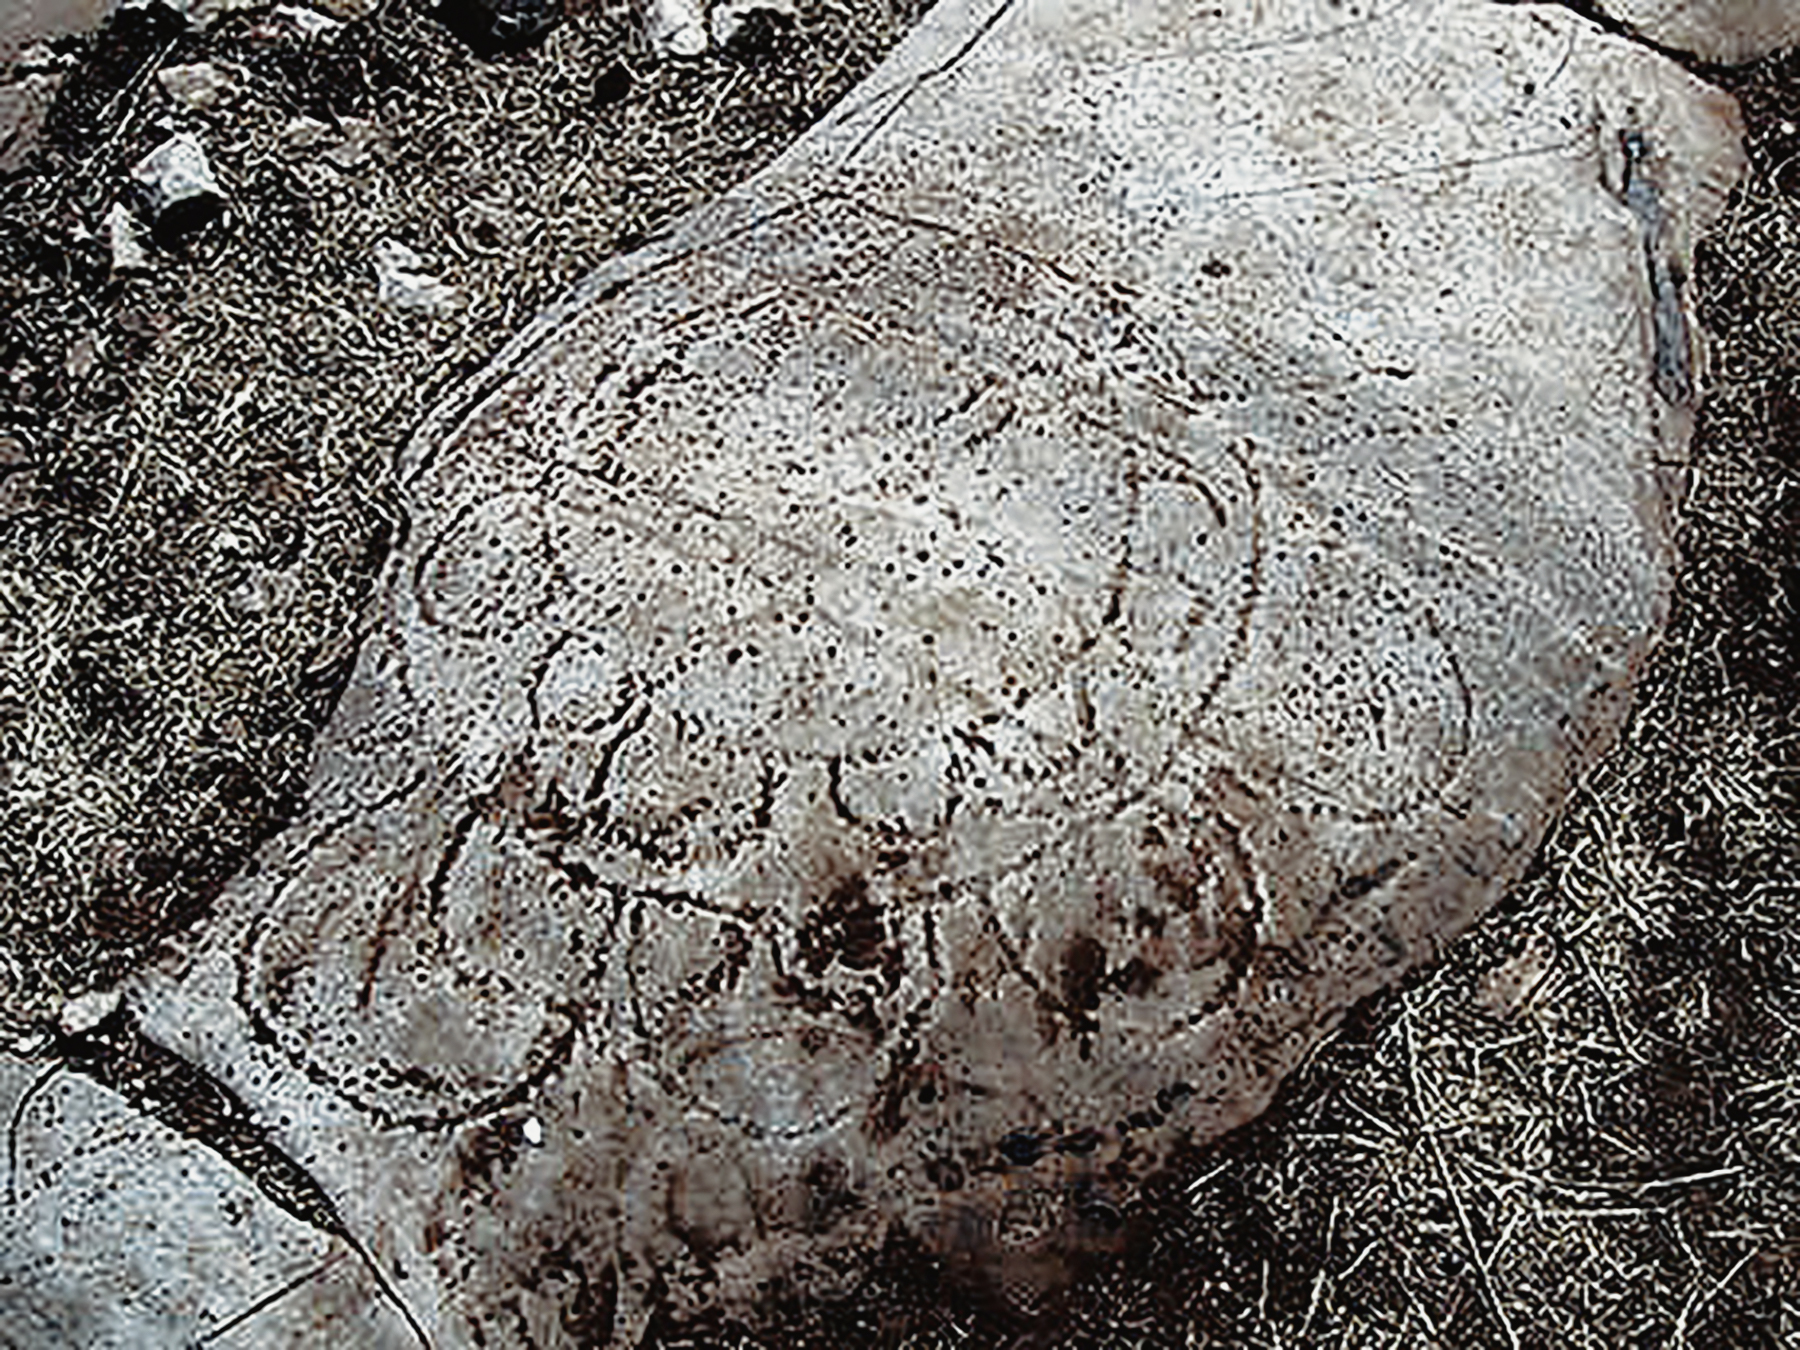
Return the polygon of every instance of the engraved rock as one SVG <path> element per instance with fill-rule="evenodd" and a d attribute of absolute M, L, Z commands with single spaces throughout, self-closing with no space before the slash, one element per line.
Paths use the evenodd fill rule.
<path fill-rule="evenodd" d="M 410 519 L 354 679 L 320 745 L 309 811 L 230 892 L 187 965 L 136 980 L 126 1000 L 151 1037 L 216 1072 L 313 1178 L 438 1345 L 632 1343 L 652 1316 L 845 1290 L 893 1232 L 1024 1300 L 1112 1236 L 1118 1208 L 1175 1151 L 1243 1123 L 1353 1002 L 1429 959 L 1520 875 L 1569 785 L 1607 744 L 1666 609 L 1675 557 L 1669 514 L 1699 372 L 1684 282 L 1691 243 L 1740 167 L 1732 103 L 1668 62 L 1559 9 L 1470 3 L 1182 5 L 947 1 L 839 111 L 769 170 L 640 253 L 611 264 L 525 333 L 419 433 L 402 467 Z M 353 1261 L 292 1299 L 342 1298 Z"/>

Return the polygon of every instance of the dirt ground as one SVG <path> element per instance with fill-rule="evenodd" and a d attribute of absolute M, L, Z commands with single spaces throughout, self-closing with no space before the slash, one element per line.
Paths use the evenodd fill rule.
<path fill-rule="evenodd" d="M 628 0 L 601 0 L 524 52 L 483 60 L 409 2 L 308 38 L 271 9 L 234 15 L 202 34 L 129 11 L 99 37 L 55 43 L 61 85 L 35 156 L 0 186 L 0 604 L 0 928 L 0 1019 L 39 1016 L 66 992 L 128 965 L 198 915 L 255 843 L 297 810 L 311 739 L 350 670 L 360 609 L 398 519 L 389 476 L 393 453 L 427 406 L 590 268 L 751 172 L 814 120 L 887 48 L 917 7 L 815 5 L 801 24 L 753 29 L 734 52 L 656 65 L 640 47 Z M 148 274 L 113 275 L 104 218 L 129 189 L 128 168 L 171 131 L 198 134 L 232 204 L 222 218 L 156 252 Z M 384 239 L 408 246 L 453 295 L 414 309 L 380 300 L 373 262 Z M 171 98 L 157 74 L 206 62 L 229 81 L 201 108 Z"/>
<path fill-rule="evenodd" d="M 58 91 L 41 139 L 0 187 L 0 1030 L 21 1038 L 66 995 L 132 967 L 197 918 L 251 849 L 297 810 L 311 740 L 347 678 L 363 605 L 399 519 L 388 468 L 422 411 L 577 277 L 756 169 L 847 90 L 923 8 L 919 0 L 813 0 L 798 23 L 757 25 L 735 49 L 684 62 L 650 62 L 626 0 L 589 3 L 533 47 L 480 60 L 412 0 L 390 0 L 372 15 L 307 37 L 267 8 L 196 33 L 140 16 L 25 58 Z M 1254 1125 L 1194 1158 L 1117 1218 L 1126 1240 L 1031 1311 L 949 1289 L 923 1254 L 896 1247 L 845 1303 L 794 1309 L 774 1329 L 657 1325 L 651 1341 L 672 1346 L 1779 1346 L 1800 1335 L 1800 724 L 1800 59 L 1704 74 L 1740 95 L 1751 127 L 1752 169 L 1698 263 L 1715 370 L 1695 449 L 1678 605 L 1623 743 L 1572 803 L 1530 879 L 1434 970 L 1357 1012 Z M 153 253 L 151 271 L 113 276 L 104 220 L 140 156 L 171 130 L 199 134 L 232 204 L 221 218 Z M 372 255 L 384 238 L 407 245 L 447 290 L 417 309 L 380 301 Z M 228 77 L 207 103 L 184 104 L 157 74 L 203 61 Z"/>

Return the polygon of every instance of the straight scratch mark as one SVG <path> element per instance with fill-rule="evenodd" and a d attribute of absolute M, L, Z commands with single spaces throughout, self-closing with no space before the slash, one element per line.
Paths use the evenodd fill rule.
<path fill-rule="evenodd" d="M 1193 200 L 1209 202 L 1230 202 L 1252 200 L 1316 191 L 1367 186 L 1490 166 L 1567 152 L 1581 147 L 1580 140 L 1571 139 L 1492 154 L 1339 178 L 1308 180 L 1271 187 L 1199 195 Z"/>
<path fill-rule="evenodd" d="M 840 162 L 840 167 L 857 157 L 873 138 L 883 130 L 920 89 L 930 82 L 949 74 L 968 57 L 979 43 L 1019 6 L 1019 0 L 1004 0 L 945 61 L 918 74 L 901 91 L 892 103 L 846 153 Z"/>
<path fill-rule="evenodd" d="M 358 1256 L 385 1298 L 399 1312 L 423 1350 L 432 1350 L 432 1342 L 406 1302 L 400 1296 L 377 1263 L 372 1252 L 345 1230 L 340 1235 Z"/>
<path fill-rule="evenodd" d="M 196 1338 L 195 1345 L 203 1345 L 218 1339 L 322 1276 L 345 1259 L 350 1254 L 343 1249 L 333 1253 L 320 1263 Z"/>

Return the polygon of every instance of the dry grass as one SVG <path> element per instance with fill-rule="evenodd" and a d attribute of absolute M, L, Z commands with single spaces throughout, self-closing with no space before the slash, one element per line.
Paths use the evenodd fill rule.
<path fill-rule="evenodd" d="M 295 810 L 309 742 L 348 669 L 357 617 L 395 518 L 387 465 L 423 408 L 581 272 L 752 169 L 854 81 L 909 17 L 910 1 L 823 5 L 770 53 L 651 68 L 632 52 L 623 5 L 604 4 L 557 30 L 539 52 L 477 64 L 431 23 L 402 6 L 307 46 L 261 42 L 249 17 L 203 39 L 142 34 L 85 52 L 37 165 L 0 189 L 0 431 L 17 466 L 0 493 L 0 1001 L 15 1028 L 142 954 L 197 913 L 253 843 Z M 1165 1180 L 1132 1209 L 1127 1253 L 1096 1266 L 1034 1323 L 942 1291 L 941 1273 L 916 1252 L 892 1250 L 853 1300 L 797 1311 L 761 1344 L 972 1346 L 1771 1346 L 1800 1343 L 1800 268 L 1800 60 L 1725 76 L 1751 114 L 1754 168 L 1701 261 L 1717 376 L 1698 441 L 1680 603 L 1623 743 L 1572 804 L 1532 877 L 1436 969 L 1359 1011 L 1287 1086 L 1273 1112 Z M 94 229 L 163 117 L 203 133 L 234 201 L 232 213 L 150 277 L 110 282 Z M 378 307 L 368 247 L 384 234 L 409 242 L 464 300 L 437 316 Z M 239 100 L 213 113 L 172 113 L 142 65 L 205 58 L 240 69 Z M 341 126 L 312 148 L 283 142 L 283 127 L 298 114 Z M 669 1344 L 753 1343 L 717 1325 L 658 1333 Z"/>
<path fill-rule="evenodd" d="M 585 272 L 751 172 L 814 120 L 880 56 L 921 7 L 917 0 L 810 4 L 804 21 L 751 49 L 658 66 L 639 47 L 629 0 L 598 0 L 527 52 L 480 62 L 409 0 L 394 0 L 370 19 L 307 41 L 259 36 L 268 14 L 242 15 L 201 36 L 132 23 L 68 47 L 73 63 L 39 157 L 0 189 L 0 708 L 0 1029 L 19 1034 L 71 993 L 107 979 L 196 918 L 253 845 L 297 811 L 310 743 L 349 671 L 359 614 L 397 519 L 389 473 L 395 451 L 428 405 Z M 161 257 L 152 276 L 111 279 L 102 223 L 137 159 L 169 130 L 198 132 L 232 201 L 228 216 Z M 461 299 L 439 314 L 378 305 L 370 247 L 385 236 L 409 244 Z M 234 92 L 215 109 L 183 109 L 154 80 L 156 70 L 205 59 L 232 71 Z"/>

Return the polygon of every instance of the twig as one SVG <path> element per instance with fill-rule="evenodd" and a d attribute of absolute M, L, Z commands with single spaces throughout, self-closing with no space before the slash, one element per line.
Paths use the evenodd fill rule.
<path fill-rule="evenodd" d="M 69 179 L 71 186 L 68 196 L 73 199 L 88 183 L 91 171 L 105 153 L 122 139 L 136 115 L 139 98 L 150 79 L 176 47 L 180 37 L 178 33 L 165 43 L 162 48 L 146 59 L 127 86 L 114 96 L 102 116 L 102 120 L 110 118 L 115 107 L 123 100 L 123 112 L 113 124 L 103 141 L 95 147 Z"/>
<path fill-rule="evenodd" d="M 1679 1346 L 1687 1344 L 1689 1319 L 1728 1286 L 1736 1276 L 1759 1252 L 1753 1251 L 1744 1256 L 1703 1295 L 1698 1295 L 1698 1285 L 1685 1304 L 1675 1327 L 1672 1344 Z"/>

